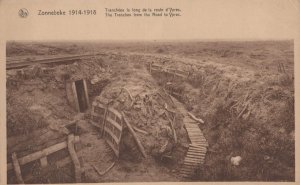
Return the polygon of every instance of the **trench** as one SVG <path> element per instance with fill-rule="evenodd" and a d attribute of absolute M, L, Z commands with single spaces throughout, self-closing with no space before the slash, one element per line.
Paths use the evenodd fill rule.
<path fill-rule="evenodd" d="M 252 160 L 261 157 L 254 154 L 257 149 L 250 148 L 263 136 L 253 134 L 261 128 L 257 125 L 251 126 L 257 119 L 253 118 L 254 110 L 250 103 L 256 98 L 255 94 L 239 92 L 238 85 L 219 76 L 217 69 L 210 66 L 205 66 L 196 73 L 191 75 L 175 69 L 167 70 L 172 64 L 166 66 L 158 61 L 158 65 L 164 68 L 168 73 L 153 69 L 149 69 L 149 63 L 140 62 L 141 58 L 126 60 L 122 57 L 111 69 L 111 76 L 102 79 L 103 71 L 109 70 L 102 68 L 103 64 L 98 66 L 102 71 L 95 70 L 93 75 L 88 75 L 83 78 L 79 75 L 71 81 L 70 94 L 62 92 L 66 89 L 56 90 L 48 87 L 37 90 L 30 88 L 22 82 L 19 89 L 29 94 L 50 92 L 54 94 L 67 94 L 59 98 L 68 100 L 68 104 L 63 101 L 59 102 L 58 106 L 65 107 L 54 113 L 61 117 L 65 117 L 57 112 L 68 111 L 71 118 L 83 114 L 72 127 L 66 128 L 70 132 L 80 136 L 81 142 L 77 148 L 82 160 L 85 182 L 107 182 L 114 181 L 115 177 L 120 177 L 117 181 L 138 181 L 142 180 L 149 181 L 159 181 L 163 179 L 167 181 L 204 180 L 215 180 L 234 179 L 239 178 L 232 175 L 241 173 L 228 162 L 228 158 L 239 155 Z M 122 132 L 119 148 L 120 154 L 119 159 L 101 135 L 102 127 L 96 127 L 91 124 L 93 107 L 94 102 L 100 102 L 120 112 L 125 111 L 131 125 L 135 127 L 135 132 L 145 148 L 148 158 L 144 159 L 127 127 Z M 194 166 L 191 170 L 186 168 L 181 171 L 184 158 L 188 155 L 189 145 L 192 141 L 186 130 L 193 131 L 199 129 L 210 145 L 205 151 L 206 155 L 202 164 Z M 164 105 L 176 113 L 174 125 L 179 141 L 175 144 L 167 116 L 163 115 Z M 95 169 L 102 170 L 107 169 L 113 161 L 117 161 L 114 167 L 104 176 L 100 176 Z M 195 123 L 186 112 L 192 112 L 196 117 L 204 119 L 204 124 Z M 70 178 L 64 182 L 74 182 L 74 177 L 72 173 L 73 165 L 67 164 Z M 55 154 L 53 158 L 61 159 L 67 156 L 67 151 L 62 151 L 61 154 Z M 246 164 L 256 169 L 258 168 L 253 161 L 246 161 Z M 229 178 L 218 174 L 224 173 L 224 169 L 229 169 Z M 41 146 L 49 146 L 46 141 L 40 141 Z M 50 134 L 48 140 L 54 137 L 61 138 L 55 134 Z M 264 149 L 265 155 L 270 155 L 269 148 Z M 194 122 L 193 126 L 187 128 L 186 123 Z M 163 169 L 168 169 L 169 172 L 159 175 Z M 200 136 L 196 136 L 199 142 L 205 141 Z M 54 133 L 65 131 L 59 127 Z M 41 74 L 41 78 L 50 78 L 48 76 Z M 43 82 L 36 81 L 42 88 Z M 69 64 L 77 70 L 77 65 Z M 51 83 L 64 84 L 61 82 L 54 82 L 50 80 Z M 20 155 L 29 154 L 28 150 Z M 179 175 L 185 176 L 185 174 L 189 174 L 183 179 Z M 71 120 L 63 119 L 63 123 Z M 267 133 L 268 128 L 262 128 Z M 183 78 L 186 74 L 190 78 Z M 134 172 L 133 167 L 139 169 Z M 250 141 L 248 145 L 244 140 Z M 147 176 L 148 171 L 152 176 Z M 55 79 L 55 75 L 49 76 Z M 121 90 L 123 86 L 127 90 Z M 43 147 L 37 147 L 37 151 Z M 26 167 L 28 171 L 32 167 Z M 48 180 L 54 178 L 48 176 Z M 254 169 L 251 173 L 256 174 Z M 264 166 L 265 170 L 269 166 Z M 140 178 L 135 177 L 139 174 Z"/>

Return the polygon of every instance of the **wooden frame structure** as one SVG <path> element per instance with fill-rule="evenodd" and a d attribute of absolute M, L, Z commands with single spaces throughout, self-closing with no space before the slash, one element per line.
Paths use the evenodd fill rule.
<path fill-rule="evenodd" d="M 92 124 L 100 129 L 102 137 L 104 138 L 107 143 L 112 149 L 117 157 L 119 157 L 119 147 L 121 139 L 123 128 L 123 121 L 121 113 L 120 113 L 116 110 L 112 108 L 108 108 L 106 105 L 99 103 L 94 102 L 92 105 Z"/>
<path fill-rule="evenodd" d="M 81 104 L 79 98 L 83 98 L 81 97 L 79 97 L 78 92 L 76 87 L 76 83 L 80 81 L 82 81 L 83 85 L 83 91 L 84 95 L 82 95 L 86 104 L 86 109 L 90 106 L 89 103 L 89 99 L 88 95 L 87 84 L 85 79 L 80 79 L 78 80 L 70 80 L 66 81 L 66 90 L 67 98 L 72 107 L 75 109 L 79 112 L 83 112 L 83 111 L 80 105 Z"/>
<path fill-rule="evenodd" d="M 18 158 L 16 152 L 12 153 L 12 163 L 8 163 L 7 166 L 7 171 L 12 170 L 14 170 L 16 176 L 17 182 L 17 183 L 22 184 L 24 184 L 24 182 L 21 171 L 21 166 L 22 166 L 36 160 L 40 160 L 41 166 L 41 167 L 45 167 L 48 165 L 47 156 L 52 154 L 58 151 L 63 149 L 68 148 L 71 158 L 75 166 L 75 172 L 76 182 L 81 182 L 81 170 L 79 161 L 74 148 L 74 144 L 79 142 L 80 141 L 79 136 L 74 136 L 73 134 L 69 134 L 71 135 L 68 135 L 68 140 L 51 146 L 40 151 L 35 152 L 26 156 L 25 156 Z"/>

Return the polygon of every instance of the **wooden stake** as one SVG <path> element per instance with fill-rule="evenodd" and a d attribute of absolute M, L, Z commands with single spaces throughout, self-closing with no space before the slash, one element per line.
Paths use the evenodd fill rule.
<path fill-rule="evenodd" d="M 48 165 L 47 158 L 48 157 L 44 157 L 40 159 L 41 167 L 46 167 Z"/>
<path fill-rule="evenodd" d="M 146 154 L 143 146 L 137 136 L 135 132 L 130 124 L 126 118 L 124 112 L 121 113 L 124 121 L 129 130 L 136 142 L 138 147 L 144 158 L 146 158 Z"/>
<path fill-rule="evenodd" d="M 81 181 L 81 172 L 80 163 L 77 156 L 76 152 L 74 148 L 74 136 L 75 135 L 72 134 L 68 135 L 68 148 L 70 155 L 75 167 L 75 177 L 76 183 L 80 183 Z"/>

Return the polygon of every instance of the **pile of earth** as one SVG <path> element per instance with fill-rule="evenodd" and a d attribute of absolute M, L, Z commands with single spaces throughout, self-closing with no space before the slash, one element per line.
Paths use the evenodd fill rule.
<path fill-rule="evenodd" d="M 131 125 L 139 130 L 143 130 L 144 133 L 137 132 L 140 139 L 146 151 L 147 155 L 150 155 L 158 159 L 160 163 L 163 155 L 169 157 L 167 161 L 176 166 L 178 161 L 183 160 L 184 150 L 188 143 L 186 132 L 184 129 L 181 115 L 175 113 L 175 119 L 174 126 L 178 139 L 177 143 L 174 142 L 174 138 L 172 132 L 169 118 L 173 116 L 168 110 L 172 112 L 176 110 L 170 98 L 163 89 L 159 87 L 155 81 L 146 69 L 145 65 L 141 62 L 139 57 L 131 56 L 123 57 L 114 63 L 114 67 L 111 82 L 104 88 L 102 92 L 95 100 L 104 104 L 106 104 L 125 114 L 127 119 Z M 134 148 L 134 142 L 130 135 L 126 133 L 122 137 L 123 143 L 123 147 L 121 147 L 121 158 L 127 158 L 130 160 L 137 160 L 141 159 L 140 153 L 132 153 L 130 148 Z M 167 117 L 165 112 L 167 112 Z"/>

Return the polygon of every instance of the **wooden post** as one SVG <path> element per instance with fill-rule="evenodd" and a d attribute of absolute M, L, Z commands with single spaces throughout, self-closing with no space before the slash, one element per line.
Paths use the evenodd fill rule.
<path fill-rule="evenodd" d="M 76 183 L 80 183 L 81 181 L 81 172 L 80 163 L 77 156 L 76 152 L 74 148 L 74 136 L 75 135 L 71 134 L 69 135 L 68 136 L 68 149 L 72 160 L 74 164 L 75 170 L 75 177 Z"/>
<path fill-rule="evenodd" d="M 46 167 L 48 164 L 47 160 L 47 156 L 44 157 L 40 159 L 41 167 Z"/>
<path fill-rule="evenodd" d="M 146 154 L 143 146 L 137 136 L 135 132 L 130 124 L 126 118 L 124 112 L 122 112 L 122 116 L 125 123 L 129 130 L 136 142 L 138 147 L 144 158 L 146 158 Z"/>
<path fill-rule="evenodd" d="M 17 182 L 20 184 L 24 184 L 24 182 L 22 176 L 20 167 L 19 162 L 17 158 L 17 157 L 16 153 L 13 153 L 12 156 L 13 166 L 15 171 L 16 179 L 17 177 Z"/>
<path fill-rule="evenodd" d="M 84 87 L 85 96 L 87 107 L 88 109 L 90 107 L 89 100 L 88 91 L 86 81 L 87 80 L 83 79 L 83 83 Z"/>
<path fill-rule="evenodd" d="M 78 112 L 80 112 L 80 109 L 78 99 L 76 88 L 75 82 L 72 82 L 72 89 L 74 97 L 75 105 Z"/>
<path fill-rule="evenodd" d="M 105 112 L 102 118 L 103 118 L 102 127 L 101 133 L 101 137 L 103 137 L 104 133 L 105 126 L 106 122 L 106 118 L 108 110 L 108 106 L 107 104 L 105 111 Z"/>

